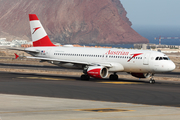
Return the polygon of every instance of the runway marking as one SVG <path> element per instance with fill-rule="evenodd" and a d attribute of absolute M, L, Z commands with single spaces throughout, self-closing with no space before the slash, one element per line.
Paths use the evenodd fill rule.
<path fill-rule="evenodd" d="M 40 77 L 17 77 L 20 78 L 25 79 L 23 78 L 28 79 L 35 79 L 48 80 L 57 80 L 55 81 L 62 80 L 74 80 L 76 79 L 72 79 L 58 78 L 54 78 Z"/>
<path fill-rule="evenodd" d="M 46 112 L 54 112 L 69 111 L 80 111 L 95 112 L 122 112 L 133 111 L 135 110 L 125 110 L 119 109 L 105 108 L 100 108 L 98 109 L 70 109 L 56 110 L 44 110 L 30 111 L 18 111 L 4 112 L 0 112 L 0 114 L 4 114 L 19 113 L 31 113 Z"/>
<path fill-rule="evenodd" d="M 133 111 L 135 110 L 127 110 L 121 109 L 107 108 L 96 108 L 94 109 L 78 109 L 75 111 L 81 111 L 94 112 L 122 112 Z"/>
<path fill-rule="evenodd" d="M 145 83 L 133 82 L 98 82 L 100 83 L 113 84 L 143 84 Z"/>
<path fill-rule="evenodd" d="M 64 80 L 75 80 L 75 79 L 61 78 L 55 78 L 41 77 L 18 77 L 16 78 L 27 79 L 35 79 L 48 80 L 53 80 L 57 81 Z M 121 82 L 123 81 L 119 82 L 121 81 L 117 82 L 109 81 L 103 82 L 105 81 L 100 81 L 102 82 L 96 82 L 99 83 L 114 84 L 125 84 L 123 85 L 128 84 L 143 84 L 145 83 L 133 82 Z"/>

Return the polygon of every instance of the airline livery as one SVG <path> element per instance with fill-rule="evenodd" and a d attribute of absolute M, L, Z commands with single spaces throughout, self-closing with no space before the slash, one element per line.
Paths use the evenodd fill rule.
<path fill-rule="evenodd" d="M 150 77 L 150 83 L 155 83 L 153 77 L 155 73 L 169 72 L 175 69 L 175 64 L 164 54 L 160 52 L 145 50 L 118 49 L 96 48 L 85 48 L 69 46 L 64 46 L 62 47 L 56 46 L 52 43 L 43 27 L 40 22 L 38 18 L 35 14 L 30 14 L 29 16 L 31 32 L 33 44 L 33 47 L 27 48 L 22 50 L 33 56 L 28 58 L 38 59 L 44 62 L 49 62 L 56 65 L 63 67 L 70 68 L 82 69 L 84 74 L 80 76 L 82 80 L 89 80 L 90 77 L 97 78 L 105 78 L 108 76 L 109 72 L 114 73 L 109 76 L 109 80 L 117 80 L 118 78 L 117 72 L 126 72 L 137 78 L 146 78 Z M 16 59 L 18 56 L 16 54 Z"/>

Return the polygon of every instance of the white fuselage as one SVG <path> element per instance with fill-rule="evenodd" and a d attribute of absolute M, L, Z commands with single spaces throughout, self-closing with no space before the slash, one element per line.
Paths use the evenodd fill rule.
<path fill-rule="evenodd" d="M 171 71 L 175 69 L 175 64 L 164 54 L 160 52 L 145 50 L 141 50 L 121 49 L 116 49 L 96 48 L 91 48 L 71 47 L 33 47 L 29 48 L 26 48 L 26 50 L 36 50 L 41 52 L 35 54 L 31 53 L 34 57 L 48 58 L 62 60 L 65 62 L 57 62 L 52 60 L 52 63 L 58 65 L 65 67 L 74 68 L 83 68 L 83 64 L 76 64 L 76 62 L 84 63 L 83 62 L 91 64 L 98 64 L 103 65 L 103 64 L 107 65 L 108 64 L 112 66 L 113 67 L 109 67 L 109 71 L 112 72 L 124 72 L 145 73 L 150 73 L 167 72 Z M 70 61 L 76 61 L 74 62 L 68 62 Z"/>

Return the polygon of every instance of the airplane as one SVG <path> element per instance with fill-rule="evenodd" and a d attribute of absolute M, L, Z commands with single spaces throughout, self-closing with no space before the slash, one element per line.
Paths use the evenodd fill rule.
<path fill-rule="evenodd" d="M 168 56 L 160 52 L 147 50 L 124 49 L 104 48 L 88 48 L 84 47 L 62 46 L 56 46 L 52 43 L 47 34 L 36 14 L 29 14 L 29 17 L 31 33 L 33 43 L 33 47 L 25 48 L 24 50 L 20 49 L 20 51 L 24 51 L 32 56 L 26 56 L 26 58 L 37 59 L 41 62 L 48 62 L 55 65 L 68 68 L 82 69 L 84 74 L 80 75 L 82 80 L 89 80 L 91 76 L 93 78 L 103 79 L 108 77 L 109 73 L 113 73 L 109 77 L 110 80 L 118 80 L 117 72 L 126 72 L 137 78 L 150 78 L 150 83 L 156 83 L 153 77 L 155 73 L 169 72 L 174 70 L 176 66 L 169 58 Z M 18 55 L 15 56 L 18 57 Z"/>

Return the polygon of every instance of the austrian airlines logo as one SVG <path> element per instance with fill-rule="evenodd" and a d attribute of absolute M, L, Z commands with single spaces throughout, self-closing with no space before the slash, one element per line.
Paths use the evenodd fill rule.
<path fill-rule="evenodd" d="M 139 53 L 135 54 L 130 54 L 133 55 L 127 62 L 130 62 L 130 60 L 137 56 L 141 55 L 142 54 L 144 53 Z"/>
<path fill-rule="evenodd" d="M 129 53 L 130 52 L 120 51 L 115 51 L 110 50 L 104 54 L 111 55 L 128 55 Z"/>
<path fill-rule="evenodd" d="M 38 28 L 34 28 L 34 32 L 31 34 L 33 34 L 40 28 L 42 27 L 36 27 Z"/>

